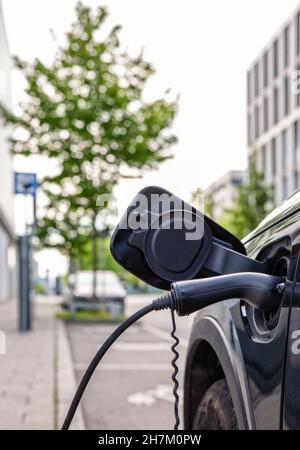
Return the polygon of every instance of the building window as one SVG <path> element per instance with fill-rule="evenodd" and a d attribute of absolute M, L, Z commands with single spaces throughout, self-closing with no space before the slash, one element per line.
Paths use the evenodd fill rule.
<path fill-rule="evenodd" d="M 299 150 L 299 122 L 295 121 L 293 125 L 293 153 L 292 160 L 293 158 L 294 176 L 294 189 L 298 188 L 299 185 L 298 168 Z"/>
<path fill-rule="evenodd" d="M 277 176 L 276 175 L 277 166 L 276 149 L 276 138 L 273 138 L 271 142 L 271 168 L 273 177 Z"/>
<path fill-rule="evenodd" d="M 254 112 L 254 132 L 255 138 L 256 140 L 259 136 L 259 108 L 256 104 Z"/>
<path fill-rule="evenodd" d="M 250 70 L 247 74 L 247 99 L 249 105 L 251 102 L 251 73 Z"/>
<path fill-rule="evenodd" d="M 240 178 L 232 178 L 231 183 L 233 184 L 231 185 L 238 186 L 242 184 L 242 179 Z"/>
<path fill-rule="evenodd" d="M 299 186 L 299 175 L 297 169 L 294 169 L 294 190 L 296 190 Z"/>
<path fill-rule="evenodd" d="M 273 122 L 275 125 L 278 121 L 279 117 L 279 102 L 278 93 L 278 89 L 279 88 L 275 87 L 273 89 Z"/>
<path fill-rule="evenodd" d="M 258 63 L 256 63 L 254 69 L 254 90 L 255 96 L 258 96 L 259 92 L 259 67 Z"/>
<path fill-rule="evenodd" d="M 268 52 L 265 52 L 264 56 L 263 57 L 263 86 L 266 87 L 268 86 Z"/>
<path fill-rule="evenodd" d="M 294 154 L 293 160 L 294 165 L 297 161 L 297 155 L 299 143 L 299 126 L 298 121 L 295 121 L 293 125 L 293 156 Z"/>
<path fill-rule="evenodd" d="M 290 81 L 288 76 L 287 75 L 284 79 L 284 85 L 283 94 L 284 98 L 283 99 L 284 111 L 284 115 L 285 115 L 289 114 L 290 110 Z"/>
<path fill-rule="evenodd" d="M 297 54 L 300 54 L 300 13 L 297 14 L 296 23 L 296 50 Z"/>
<path fill-rule="evenodd" d="M 266 162 L 266 146 L 264 145 L 263 147 L 262 145 L 261 154 L 262 170 L 263 176 L 266 177 L 266 165 L 267 167 Z"/>
<path fill-rule="evenodd" d="M 287 177 L 284 176 L 282 180 L 282 200 L 286 199 L 288 195 L 288 181 Z"/>
<path fill-rule="evenodd" d="M 289 26 L 287 26 L 284 31 L 284 65 L 286 68 L 289 64 L 289 47 L 290 49 L 289 38 L 290 30 Z"/>
<path fill-rule="evenodd" d="M 252 140 L 252 135 L 251 131 L 252 127 L 252 117 L 251 113 L 248 113 L 247 118 L 247 136 L 248 144 L 250 147 Z"/>
<path fill-rule="evenodd" d="M 281 169 L 283 174 L 285 174 L 286 168 L 286 139 L 287 135 L 286 130 L 283 130 L 281 134 Z"/>
<path fill-rule="evenodd" d="M 300 68 L 300 64 L 297 64 L 296 67 L 296 76 L 297 74 L 296 81 L 295 79 L 297 89 L 295 93 L 293 92 L 296 98 L 296 106 L 300 106 L 300 95 L 299 82 Z"/>
<path fill-rule="evenodd" d="M 272 197 L 273 203 L 276 203 L 275 192 L 275 187 L 274 183 L 271 183 L 269 187 L 270 189 L 271 199 Z"/>
<path fill-rule="evenodd" d="M 276 78 L 277 78 L 278 74 L 278 40 L 276 40 L 273 45 L 273 77 Z"/>
<path fill-rule="evenodd" d="M 263 121 L 264 131 L 267 131 L 269 126 L 269 113 L 268 108 L 269 110 L 269 104 L 268 97 L 264 97 L 263 104 Z"/>

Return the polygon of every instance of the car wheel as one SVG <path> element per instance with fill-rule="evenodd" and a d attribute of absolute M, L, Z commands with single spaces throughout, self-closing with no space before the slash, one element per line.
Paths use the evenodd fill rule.
<path fill-rule="evenodd" d="M 237 430 L 238 428 L 237 421 L 228 385 L 225 379 L 221 379 L 211 385 L 202 398 L 196 412 L 193 423 L 192 430 Z"/>

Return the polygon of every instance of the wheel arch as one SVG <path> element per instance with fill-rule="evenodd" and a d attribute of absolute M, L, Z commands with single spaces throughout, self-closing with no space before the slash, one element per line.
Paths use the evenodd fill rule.
<path fill-rule="evenodd" d="M 197 321 L 193 327 L 185 368 L 184 387 L 184 421 L 186 429 L 191 429 L 194 415 L 201 399 L 210 385 L 222 378 L 226 378 L 230 391 L 238 423 L 239 429 L 255 429 L 254 419 L 247 378 L 239 349 L 238 343 L 231 334 L 231 344 L 227 337 L 216 319 L 210 316 L 206 316 Z"/>

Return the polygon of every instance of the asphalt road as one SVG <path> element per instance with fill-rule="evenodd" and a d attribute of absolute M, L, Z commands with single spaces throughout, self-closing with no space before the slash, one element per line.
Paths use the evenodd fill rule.
<path fill-rule="evenodd" d="M 134 325 L 122 335 L 102 360 L 91 381 L 84 396 L 82 406 L 87 429 L 172 429 L 174 424 L 173 397 L 172 391 L 173 385 L 171 380 L 172 368 L 170 363 L 173 356 L 170 350 L 173 341 L 170 336 L 171 324 L 170 311 L 163 311 L 150 313 L 138 323 Z M 100 346 L 116 326 L 110 325 L 88 324 L 68 324 L 68 330 L 73 356 L 76 378 L 80 380 L 88 364 Z M 180 339 L 179 380 L 182 381 L 185 355 L 192 319 L 193 318 L 177 318 L 177 335 Z M 127 299 L 126 306 L 127 316 L 147 303 L 155 296 L 132 296 Z M 180 410 L 183 410 L 181 401 Z"/>

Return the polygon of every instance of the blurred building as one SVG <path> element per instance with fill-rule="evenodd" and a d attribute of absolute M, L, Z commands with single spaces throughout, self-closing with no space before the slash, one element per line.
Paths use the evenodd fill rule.
<path fill-rule="evenodd" d="M 248 137 L 249 159 L 254 162 L 258 170 L 263 173 L 267 184 L 273 187 L 275 204 L 278 204 L 300 186 L 300 6 L 279 29 L 250 66 L 247 75 L 247 103 Z"/>
<path fill-rule="evenodd" d="M 7 140 L 10 130 L 0 122 L 0 300 L 11 297 L 15 293 L 16 279 L 15 281 L 16 269 L 16 255 L 13 219 L 13 173 L 12 158 L 9 151 Z M 10 78 L 11 62 L 5 30 L 1 0 L 0 1 L 0 102 L 10 108 L 11 104 L 10 87 Z"/>
<path fill-rule="evenodd" d="M 237 194 L 237 187 L 242 184 L 246 182 L 247 172 L 239 170 L 233 170 L 228 172 L 224 175 L 216 180 L 206 189 L 204 194 L 205 196 L 204 201 L 208 203 L 209 202 L 211 203 L 212 213 L 212 218 L 216 220 L 221 216 L 226 209 L 230 209 L 233 207 L 235 198 Z"/>

